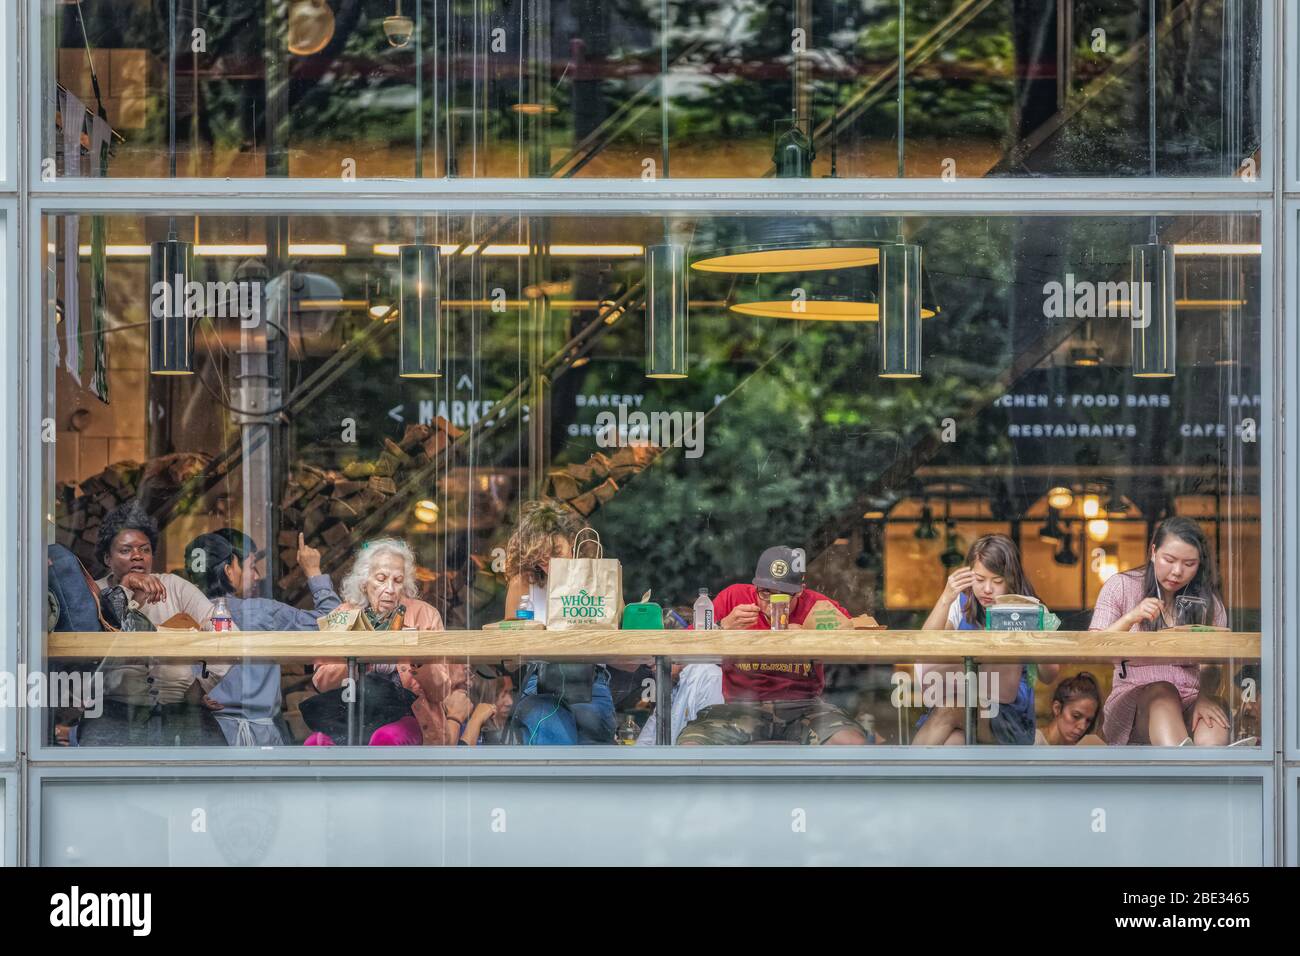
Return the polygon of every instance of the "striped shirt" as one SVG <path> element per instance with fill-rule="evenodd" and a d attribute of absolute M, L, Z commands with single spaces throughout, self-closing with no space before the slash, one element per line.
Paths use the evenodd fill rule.
<path fill-rule="evenodd" d="M 1146 596 L 1144 588 L 1145 567 L 1113 575 L 1103 586 L 1098 595 L 1089 630 L 1105 630 L 1139 604 Z M 1112 697 L 1134 687 L 1164 681 L 1171 683 L 1187 696 L 1185 691 L 1199 691 L 1199 665 L 1161 662 L 1148 664 L 1122 664 L 1116 668 Z M 1227 627 L 1227 616 L 1223 605 L 1215 599 L 1214 625 Z M 1142 626 L 1140 622 L 1131 627 L 1130 631 L 1139 631 Z"/>

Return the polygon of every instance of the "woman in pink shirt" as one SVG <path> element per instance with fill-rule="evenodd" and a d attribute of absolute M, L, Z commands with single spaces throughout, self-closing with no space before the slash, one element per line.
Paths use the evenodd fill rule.
<path fill-rule="evenodd" d="M 1175 625 L 1175 601 L 1178 596 L 1199 597 L 1212 612 L 1214 625 L 1227 627 L 1227 615 L 1221 600 L 1214 556 L 1200 526 L 1191 518 L 1175 517 L 1162 521 L 1153 534 L 1147 565 L 1111 576 L 1099 593 L 1089 630 L 1148 632 Z M 1132 744 L 1226 746 L 1230 731 L 1226 714 L 1218 702 L 1200 695 L 1200 667 L 1195 664 L 1160 663 L 1134 664 L 1124 661 L 1116 668 L 1113 689 L 1103 708 L 1103 734 L 1111 745 Z"/>
<path fill-rule="evenodd" d="M 338 610 L 360 609 L 372 630 L 444 630 L 439 610 L 416 597 L 416 561 L 410 546 L 400 539 L 384 538 L 365 542 L 349 574 L 343 580 L 339 591 L 344 600 Z M 455 744 L 472 707 L 465 693 L 465 665 L 431 662 L 416 666 L 407 660 L 392 664 L 370 664 L 367 670 L 384 675 L 417 696 L 409 714 L 396 721 L 379 727 L 369 739 L 370 746 Z M 312 678 L 315 689 L 322 692 L 340 687 L 347 675 L 347 664 L 337 661 L 317 660 Z M 305 745 L 333 745 L 333 740 L 319 731 L 306 739 Z"/>

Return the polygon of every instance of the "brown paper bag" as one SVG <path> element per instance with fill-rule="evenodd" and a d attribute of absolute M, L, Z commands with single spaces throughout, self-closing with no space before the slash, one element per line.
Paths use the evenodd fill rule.
<path fill-rule="evenodd" d="M 623 607 L 621 565 L 616 559 L 605 558 L 598 533 L 591 529 L 583 529 L 574 538 L 572 559 L 551 558 L 548 575 L 547 612 L 547 629 L 555 630 L 583 628 L 604 629 L 617 629 Z M 584 545 L 595 556 L 581 556 Z"/>
<path fill-rule="evenodd" d="M 851 627 L 850 619 L 845 615 L 830 601 L 821 600 L 815 603 L 804 620 L 801 628 L 815 630 L 832 630 L 847 629 Z"/>
<path fill-rule="evenodd" d="M 317 619 L 318 629 L 322 631 L 346 631 L 355 630 L 366 631 L 373 630 L 361 608 L 346 609 L 339 607 Z"/>

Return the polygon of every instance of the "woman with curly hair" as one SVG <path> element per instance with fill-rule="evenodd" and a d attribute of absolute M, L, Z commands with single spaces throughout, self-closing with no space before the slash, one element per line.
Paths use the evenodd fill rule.
<path fill-rule="evenodd" d="M 416 597 L 416 561 L 409 544 L 397 538 L 382 538 L 364 542 L 350 572 L 344 577 L 339 590 L 344 603 L 337 610 L 360 610 L 372 630 L 444 630 L 438 609 Z M 416 695 L 410 713 L 373 731 L 369 745 L 428 745 L 455 744 L 473 707 L 464 692 L 465 667 L 457 664 L 431 663 L 413 666 L 409 660 L 368 666 L 368 672 L 379 674 Z M 317 661 L 312 680 L 316 690 L 324 692 L 340 687 L 347 675 L 347 664 L 336 661 Z M 304 741 L 306 745 L 330 745 L 335 742 L 327 735 L 317 732 Z"/>
<path fill-rule="evenodd" d="M 508 580 L 506 603 L 507 614 L 512 615 L 525 594 L 529 596 L 536 620 L 546 624 L 548 575 L 551 559 L 572 557 L 573 537 L 586 526 L 577 514 L 556 499 L 543 498 L 525 503 L 521 508 L 519 522 L 506 547 L 506 572 Z M 616 721 L 608 666 L 594 665 L 589 700 L 571 700 L 563 696 L 538 692 L 541 663 L 533 663 L 525 671 L 514 719 L 523 726 L 523 742 L 527 744 L 613 744 Z M 575 697 L 588 697 L 585 686 Z"/>

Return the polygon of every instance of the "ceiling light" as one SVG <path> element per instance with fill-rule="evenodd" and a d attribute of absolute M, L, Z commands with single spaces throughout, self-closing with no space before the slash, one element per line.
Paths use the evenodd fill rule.
<path fill-rule="evenodd" d="M 699 260 L 691 264 L 691 269 L 704 272 L 734 274 L 756 274 L 815 271 L 875 265 L 881 260 L 879 248 L 867 246 L 819 246 L 804 248 L 767 248 L 757 247 Z"/>
<path fill-rule="evenodd" d="M 106 257 L 115 258 L 124 258 L 147 257 L 151 255 L 152 247 L 147 244 L 138 245 L 122 244 L 109 244 L 104 247 Z M 79 245 L 79 255 L 84 257 L 92 255 L 92 245 Z"/>
<path fill-rule="evenodd" d="M 194 255 L 217 257 L 222 256 L 267 256 L 267 248 L 266 244 L 200 244 L 193 247 Z"/>
<path fill-rule="evenodd" d="M 1040 540 L 1046 543 L 1058 543 L 1064 535 L 1059 520 L 1059 511 L 1054 508 L 1049 508 L 1046 524 L 1040 529 L 1039 536 Z"/>
<path fill-rule="evenodd" d="M 880 377 L 891 379 L 913 379 L 921 376 L 921 273 L 922 251 L 919 245 L 899 242 L 885 245 L 880 251 L 880 319 L 878 329 Z"/>
<path fill-rule="evenodd" d="M 288 248 L 289 255 L 322 257 L 341 256 L 347 256 L 347 244 L 339 243 L 289 243 Z"/>
<path fill-rule="evenodd" d="M 1176 341 L 1175 270 L 1173 246 L 1154 242 L 1131 246 L 1131 288 L 1143 290 L 1141 315 L 1132 320 L 1131 351 L 1132 375 L 1139 378 L 1169 378 L 1175 376 Z"/>
<path fill-rule="evenodd" d="M 1109 522 L 1104 518 L 1096 518 L 1089 521 L 1087 525 L 1087 529 L 1088 535 L 1092 540 L 1100 542 L 1105 540 L 1108 536 L 1109 532 Z"/>
<path fill-rule="evenodd" d="M 1072 366 L 1079 367 L 1096 367 L 1102 365 L 1103 355 L 1097 342 L 1089 339 L 1072 346 L 1069 351 L 1069 361 Z"/>
<path fill-rule="evenodd" d="M 1047 500 L 1049 507 L 1062 511 L 1070 507 L 1073 502 L 1073 495 L 1070 488 L 1062 486 L 1052 487 L 1048 493 Z"/>
<path fill-rule="evenodd" d="M 324 0 L 296 0 L 290 6 L 287 16 L 287 47 L 290 53 L 300 56 L 310 56 L 323 50 L 334 36 L 335 22 L 333 11 Z"/>
<path fill-rule="evenodd" d="M 938 533 L 934 525 L 933 518 L 933 512 L 927 502 L 923 507 L 921 511 L 920 521 L 914 531 L 914 537 L 920 540 L 932 540 L 938 538 Z"/>
<path fill-rule="evenodd" d="M 799 301 L 791 299 L 736 303 L 730 306 L 730 311 L 751 316 L 808 321 L 875 322 L 879 320 L 879 306 L 876 302 L 854 301 L 843 299 L 811 299 Z M 921 308 L 922 319 L 933 317 L 937 313 L 933 309 Z"/>
<path fill-rule="evenodd" d="M 380 243 L 372 246 L 374 255 L 391 256 L 399 256 L 400 243 Z M 442 255 L 446 256 L 454 254 L 460 247 L 459 244 L 444 244 L 439 246 Z"/>
<path fill-rule="evenodd" d="M 1073 549 L 1073 535 L 1067 528 L 1064 532 L 1059 550 L 1054 555 L 1054 559 L 1055 563 L 1065 566 L 1072 566 L 1078 563 L 1078 556 Z"/>
<path fill-rule="evenodd" d="M 401 246 L 398 293 L 400 332 L 399 355 L 399 376 L 406 378 L 437 378 L 443 375 L 443 313 L 441 297 L 442 267 L 439 246 L 418 243 Z"/>
<path fill-rule="evenodd" d="M 154 375 L 192 375 L 192 344 L 190 315 L 186 306 L 187 290 L 192 272 L 192 244 L 178 239 L 173 234 L 168 240 L 152 243 L 150 265 L 149 350 L 150 373 Z"/>
<path fill-rule="evenodd" d="M 687 271 L 685 267 L 685 247 L 678 242 L 650 246 L 646 251 L 645 282 L 646 377 L 658 379 L 681 379 L 687 377 Z"/>
<path fill-rule="evenodd" d="M 1202 256 L 1245 255 L 1257 256 L 1262 254 L 1262 244 L 1258 243 L 1231 244 L 1227 243 L 1208 243 L 1206 244 L 1174 244 L 1172 247 L 1174 255 L 1187 257 Z"/>
<path fill-rule="evenodd" d="M 389 45 L 396 48 L 403 48 L 409 44 L 414 32 L 414 24 L 410 17 L 401 15 L 401 2 L 397 0 L 395 15 L 384 18 L 382 26 Z"/>
<path fill-rule="evenodd" d="M 552 256 L 563 257 L 587 256 L 606 257 L 638 257 L 644 255 L 645 247 L 638 245 L 616 245 L 551 244 L 550 251 Z"/>

